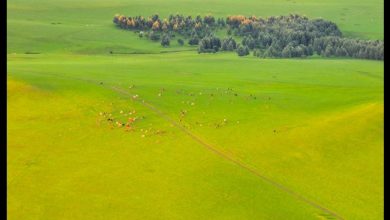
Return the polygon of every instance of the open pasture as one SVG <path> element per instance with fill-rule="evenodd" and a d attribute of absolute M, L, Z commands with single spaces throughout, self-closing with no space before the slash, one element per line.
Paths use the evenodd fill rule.
<path fill-rule="evenodd" d="M 213 1 L 211 6 L 205 1 L 82 1 L 43 1 L 9 0 L 7 8 L 7 140 L 7 206 L 9 219 L 336 219 L 383 219 L 383 62 L 353 59 L 326 59 L 315 57 L 304 59 L 259 59 L 252 56 L 240 57 L 233 53 L 198 54 L 194 51 L 160 53 L 161 51 L 192 50 L 191 46 L 162 48 L 159 44 L 139 38 L 131 32 L 116 29 L 112 22 L 112 16 L 116 13 L 149 15 L 157 12 L 164 16 L 171 13 L 228 15 L 233 14 L 254 14 L 264 16 L 300 13 L 312 17 L 323 17 L 335 22 L 347 36 L 371 39 L 383 39 L 383 1 L 309 1 L 305 0 L 275 1 Z M 110 55 L 110 50 L 145 54 Z"/>

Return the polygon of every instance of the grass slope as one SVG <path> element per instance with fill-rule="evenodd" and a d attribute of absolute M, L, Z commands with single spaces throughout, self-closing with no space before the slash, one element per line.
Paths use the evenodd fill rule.
<path fill-rule="evenodd" d="M 99 0 L 78 2 L 70 0 L 42 1 L 9 0 L 7 7 L 7 78 L 7 136 L 8 140 L 7 149 L 7 206 L 9 219 L 284 219 L 320 219 L 332 217 L 325 212 L 272 185 L 205 147 L 153 110 L 110 87 L 119 87 L 149 103 L 221 153 L 291 190 L 347 219 L 383 219 L 383 62 L 345 59 L 257 59 L 251 56 L 238 58 L 235 53 L 198 54 L 193 51 L 160 54 L 161 51 L 192 50 L 190 46 L 178 47 L 174 41 L 171 48 L 163 48 L 130 32 L 116 29 L 110 20 L 115 13 L 149 15 L 155 13 L 165 16 L 171 13 L 228 15 L 233 14 L 252 14 L 264 16 L 300 13 L 312 17 L 322 17 L 336 22 L 347 36 L 372 39 L 383 39 L 383 1 L 299 1 L 213 1 L 211 6 L 204 1 L 103 1 Z M 99 112 L 109 112 L 122 121 L 128 118 L 119 111 L 137 111 L 136 115 L 146 117 L 136 122 L 137 132 L 126 132 L 123 128 L 111 127 Z M 155 54 L 109 55 L 110 50 L 121 52 L 151 53 Z"/>
<path fill-rule="evenodd" d="M 91 79 L 123 88 L 152 104 L 179 123 L 181 110 L 188 111 L 181 124 L 222 152 L 251 167 L 268 177 L 347 218 L 360 219 L 378 219 L 382 218 L 383 198 L 383 147 L 383 62 L 354 60 L 311 59 L 305 60 L 283 60 L 247 58 L 239 59 L 233 54 L 199 55 L 189 52 L 180 54 L 112 56 L 24 55 L 9 56 L 9 117 L 8 133 L 9 141 L 9 178 L 21 183 L 29 181 L 34 189 L 26 189 L 20 194 L 21 188 L 11 181 L 9 194 L 19 197 L 9 200 L 11 207 L 17 208 L 18 202 L 30 204 L 33 197 L 41 194 L 44 198 L 35 202 L 36 206 L 47 206 L 44 201 L 55 201 L 69 205 L 72 195 L 52 194 L 41 191 L 48 181 L 59 184 L 63 181 L 81 186 L 74 188 L 70 185 L 58 186 L 58 190 L 71 190 L 88 198 L 96 193 L 101 196 L 96 205 L 104 206 L 112 190 L 138 213 L 143 211 L 144 205 L 134 206 L 135 201 L 154 201 L 159 210 L 171 210 L 164 218 L 175 218 L 183 215 L 179 209 L 159 205 L 161 201 L 174 203 L 186 199 L 188 213 L 199 213 L 197 202 L 204 201 L 204 214 L 212 211 L 215 204 L 219 204 L 233 218 L 271 218 L 275 215 L 294 217 L 281 211 L 294 212 L 298 218 L 310 218 L 324 213 L 306 206 L 288 194 L 280 191 L 242 169 L 207 150 L 149 109 L 137 105 L 130 98 L 103 87 L 78 79 Z M 138 124 L 139 128 L 168 131 L 166 135 L 154 135 L 142 137 L 140 131 L 133 133 L 124 132 L 121 128 L 111 129 L 105 123 L 98 125 L 99 112 L 106 111 L 119 115 L 119 111 L 133 108 L 147 117 Z M 160 200 L 149 196 L 141 183 L 128 189 L 115 187 L 124 184 L 131 184 L 131 180 L 121 182 L 121 178 L 149 178 L 150 184 L 160 185 L 165 179 L 164 175 L 172 175 L 170 181 L 180 179 L 179 183 L 169 183 L 171 190 L 186 186 L 186 190 L 197 190 L 195 198 L 180 191 L 173 192 Z M 81 175 L 89 175 L 92 179 L 90 185 L 105 175 L 104 180 L 98 180 L 107 188 L 82 187 L 85 183 Z M 127 167 L 126 163 L 160 170 L 158 174 L 129 167 L 127 175 L 120 166 Z M 196 176 L 209 184 L 214 184 L 213 193 L 205 186 L 194 184 Z M 229 200 L 230 196 L 238 196 L 246 201 L 241 205 Z M 256 186 L 272 188 L 273 193 L 258 191 Z M 137 199 L 125 194 L 129 189 L 140 195 Z M 287 204 L 279 204 L 281 196 L 292 201 Z M 230 174 L 230 168 L 241 174 L 243 179 Z M 80 209 L 92 207 L 86 204 L 79 204 Z M 17 87 L 22 81 L 28 83 L 21 88 Z M 216 128 L 225 118 L 227 123 Z M 165 189 L 154 188 L 155 193 Z M 227 216 L 214 214 L 216 218 Z M 273 199 L 274 203 L 269 203 L 267 199 Z M 45 210 L 42 215 L 49 215 Z"/>
<path fill-rule="evenodd" d="M 111 50 L 134 52 L 154 52 L 162 50 L 158 43 L 152 44 L 146 40 L 140 41 L 137 35 L 127 31 L 115 29 L 112 20 L 114 14 L 119 13 L 130 15 L 141 15 L 148 16 L 157 13 L 165 17 L 172 13 L 180 13 L 191 15 L 211 13 L 223 17 L 234 14 L 265 16 L 287 15 L 291 13 L 297 13 L 306 15 L 312 18 L 322 17 L 337 23 L 345 36 L 372 39 L 383 39 L 383 0 L 362 0 L 356 1 L 346 0 L 342 1 L 330 0 L 326 1 L 296 0 L 257 1 L 253 0 L 240 2 L 230 0 L 218 1 L 186 1 L 176 0 L 162 1 L 158 0 L 154 1 L 135 0 L 130 2 L 122 0 L 107 1 L 97 0 L 88 0 L 81 2 L 70 0 L 60 0 L 55 2 L 42 0 L 32 2 L 24 0 L 9 0 L 7 7 L 7 35 L 8 39 L 7 46 L 8 53 L 14 53 L 37 52 L 42 53 L 53 52 L 96 53 L 107 53 Z M 172 49 L 177 49 L 176 41 Z"/>

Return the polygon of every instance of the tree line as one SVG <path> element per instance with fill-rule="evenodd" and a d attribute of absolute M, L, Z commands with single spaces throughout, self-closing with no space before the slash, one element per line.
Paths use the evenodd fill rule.
<path fill-rule="evenodd" d="M 215 53 L 219 51 L 235 51 L 240 56 L 247 56 L 252 51 L 253 55 L 259 57 L 279 57 L 283 58 L 302 57 L 312 56 L 314 54 L 327 57 L 337 56 L 338 57 L 347 57 L 382 60 L 384 59 L 384 42 L 380 40 L 363 40 L 344 38 L 341 32 L 335 23 L 321 19 L 308 19 L 307 17 L 294 14 L 286 16 L 282 16 L 263 18 L 252 16 L 248 17 L 240 15 L 229 16 L 225 19 L 221 18 L 216 18 L 211 15 L 191 17 L 193 16 L 171 15 L 166 19 L 162 19 L 157 15 L 153 15 L 149 17 L 145 18 L 141 16 L 129 17 L 121 15 L 115 15 L 113 21 L 118 27 L 135 31 L 139 33 L 139 37 L 145 37 L 155 41 L 160 41 L 161 45 L 165 47 L 170 46 L 170 41 L 178 35 L 186 39 L 189 45 L 198 45 L 198 53 Z M 220 29 L 225 29 L 228 35 L 221 39 L 214 34 Z M 177 40 L 179 45 L 184 45 L 185 41 L 181 38 Z M 241 42 L 236 42 L 237 39 L 241 39 Z"/>

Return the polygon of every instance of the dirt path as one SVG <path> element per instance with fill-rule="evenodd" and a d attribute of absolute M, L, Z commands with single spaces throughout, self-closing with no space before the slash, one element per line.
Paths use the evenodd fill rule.
<path fill-rule="evenodd" d="M 44 73 L 30 72 L 30 73 L 42 75 L 49 75 L 54 77 L 61 78 L 73 79 L 84 82 L 93 84 L 103 88 L 108 89 L 126 96 L 132 100 L 138 102 L 169 122 L 177 128 L 186 134 L 199 144 L 208 150 L 214 153 L 224 159 L 229 161 L 245 170 L 246 170 L 262 180 L 284 192 L 289 194 L 294 197 L 298 200 L 307 204 L 326 213 L 328 219 L 334 218 L 339 219 L 343 219 L 340 215 L 333 211 L 311 200 L 283 185 L 263 175 L 255 169 L 251 167 L 245 163 L 221 151 L 215 147 L 208 143 L 192 132 L 178 123 L 168 115 L 150 103 L 142 99 L 142 97 L 137 99 L 133 99 L 133 95 L 126 90 L 117 86 L 110 85 L 105 83 L 101 84 L 101 81 L 83 78 L 67 76 L 51 73 Z"/>
<path fill-rule="evenodd" d="M 140 103 L 148 108 L 166 120 L 185 133 L 198 143 L 209 150 L 221 157 L 231 162 L 248 171 L 263 180 L 283 191 L 293 196 L 297 199 L 310 205 L 316 208 L 321 210 L 337 219 L 344 219 L 340 215 L 332 211 L 325 207 L 314 202 L 284 186 L 266 177 L 248 165 L 229 155 L 222 152 L 205 141 L 193 133 L 189 130 L 178 123 L 173 119 L 163 112 L 151 104 L 144 101 L 140 101 Z M 123 94 L 127 96 L 132 97 L 132 95 L 125 90 L 112 85 L 111 89 L 115 91 Z"/>

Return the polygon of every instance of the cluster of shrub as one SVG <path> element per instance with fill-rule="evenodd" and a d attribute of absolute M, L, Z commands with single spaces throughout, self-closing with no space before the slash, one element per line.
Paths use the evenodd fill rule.
<path fill-rule="evenodd" d="M 228 33 L 243 37 L 242 43 L 244 47 L 248 47 L 248 49 L 253 50 L 254 55 L 260 57 L 304 57 L 313 55 L 315 53 L 322 56 L 331 57 L 331 56 L 383 60 L 384 58 L 384 42 L 378 40 L 374 41 L 343 38 L 341 32 L 336 25 L 332 22 L 319 19 L 309 20 L 306 16 L 292 15 L 287 16 L 271 17 L 267 19 L 253 17 L 235 16 L 227 17 Z"/>
<path fill-rule="evenodd" d="M 179 34 L 188 39 L 188 43 L 191 45 L 198 45 L 200 40 L 216 31 L 216 29 L 225 27 L 226 25 L 225 20 L 221 18 L 214 18 L 213 16 L 209 15 L 202 17 L 198 15 L 197 17 L 178 15 L 170 15 L 168 19 L 161 19 L 157 14 L 146 18 L 141 16 L 129 17 L 121 15 L 115 15 L 113 21 L 116 24 L 121 28 L 138 31 L 140 37 L 146 37 L 154 41 L 159 41 L 160 39 L 163 46 L 168 46 L 171 38 L 175 36 L 175 33 Z"/>
<path fill-rule="evenodd" d="M 161 46 L 169 46 L 171 38 L 175 37 L 175 33 L 179 34 L 188 40 L 188 44 L 193 45 L 198 45 L 198 53 L 214 53 L 220 51 L 236 51 L 239 56 L 244 56 L 249 55 L 252 50 L 253 55 L 259 57 L 287 57 L 285 58 L 310 56 L 315 53 L 319 55 L 329 57 L 333 56 L 383 60 L 384 56 L 384 42 L 378 40 L 374 41 L 343 38 L 341 32 L 335 23 L 321 19 L 315 19 L 311 20 L 304 16 L 294 15 L 263 18 L 258 18 L 254 16 L 246 17 L 241 15 L 229 16 L 226 19 L 218 18 L 217 19 L 210 15 L 194 17 L 179 15 L 170 15 L 168 19 L 161 20 L 157 14 L 147 18 L 141 16 L 131 17 L 127 17 L 120 15 L 116 15 L 113 20 L 119 27 L 137 31 L 140 37 L 147 37 L 152 40 L 157 41 L 161 40 Z M 216 37 L 214 33 L 219 29 L 226 28 L 228 36 L 223 39 Z M 235 39 L 232 36 L 243 39 L 240 43 L 236 43 Z M 184 45 L 184 40 L 178 39 L 180 45 Z"/>
<path fill-rule="evenodd" d="M 369 59 L 384 60 L 384 42 L 377 40 L 363 40 L 343 38 L 331 37 L 322 37 L 320 38 L 316 38 L 313 43 L 313 49 L 317 54 L 328 57 L 330 56 L 347 57 L 351 57 L 365 59 Z"/>

